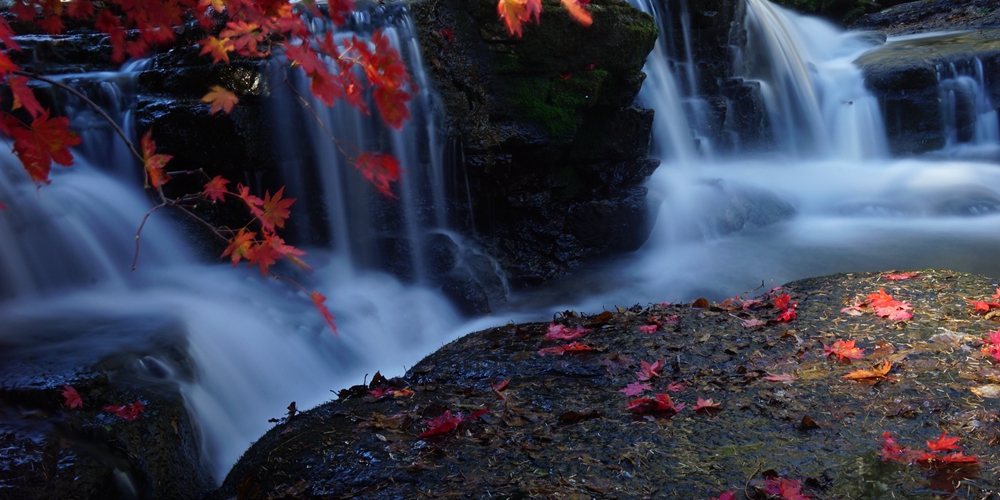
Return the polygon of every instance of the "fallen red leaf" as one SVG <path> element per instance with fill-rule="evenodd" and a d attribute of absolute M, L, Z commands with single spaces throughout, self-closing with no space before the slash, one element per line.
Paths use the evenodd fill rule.
<path fill-rule="evenodd" d="M 82 408 L 83 404 L 82 398 L 76 390 L 71 385 L 64 385 L 61 394 L 65 399 L 63 405 L 71 409 L 78 408 Z"/>
<path fill-rule="evenodd" d="M 552 355 L 561 356 L 568 352 L 591 351 L 595 349 L 587 345 L 576 342 L 569 343 L 571 344 L 544 348 L 538 351 L 539 356 Z"/>
<path fill-rule="evenodd" d="M 892 366 L 892 362 L 885 360 L 882 364 L 872 368 L 871 370 L 861 369 L 855 370 L 843 376 L 843 378 L 854 380 L 877 379 L 886 378 Z"/>
<path fill-rule="evenodd" d="M 638 382 L 634 382 L 629 384 L 624 388 L 617 391 L 623 393 L 628 397 L 632 397 L 636 396 L 640 394 L 646 390 L 651 390 L 652 388 L 651 384 Z"/>
<path fill-rule="evenodd" d="M 672 416 L 680 412 L 686 406 L 682 403 L 674 403 L 668 394 L 664 393 L 655 395 L 655 398 L 641 398 L 635 399 L 629 402 L 626 408 L 634 413 L 640 414 L 655 413 L 664 413 Z"/>
<path fill-rule="evenodd" d="M 712 398 L 706 399 L 699 397 L 697 399 L 696 405 L 692 407 L 692 410 L 696 412 L 708 412 L 717 411 L 721 409 L 721 403 L 715 403 Z"/>
<path fill-rule="evenodd" d="M 659 378 L 660 374 L 657 372 L 662 368 L 664 360 L 659 360 L 651 364 L 645 361 L 641 361 L 641 365 L 640 370 L 637 374 L 637 379 L 640 381 L 647 381 L 653 378 Z"/>
<path fill-rule="evenodd" d="M 122 419 L 127 420 L 135 420 L 139 418 L 144 411 L 144 405 L 141 401 L 137 401 L 131 404 L 122 406 L 112 405 L 104 405 L 101 410 L 109 412 Z"/>
<path fill-rule="evenodd" d="M 789 373 L 775 374 L 767 373 L 769 374 L 762 378 L 767 381 L 784 383 L 787 384 L 791 384 L 796 378 L 793 374 Z"/>
<path fill-rule="evenodd" d="M 849 360 L 859 360 L 864 358 L 863 349 L 855 347 L 855 340 L 853 339 L 848 341 L 840 340 L 836 340 L 831 347 L 824 344 L 824 356 L 836 355 L 840 361 Z"/>
<path fill-rule="evenodd" d="M 921 277 L 918 272 L 905 272 L 901 273 L 890 273 L 882 274 L 882 278 L 893 281 L 899 281 L 906 280 L 922 278 Z"/>
<path fill-rule="evenodd" d="M 578 338 L 587 333 L 591 332 L 593 329 L 584 328 L 580 325 L 576 325 L 574 329 L 570 329 L 561 324 L 557 324 L 553 322 L 549 326 L 546 335 L 546 339 L 551 340 L 573 340 Z"/>

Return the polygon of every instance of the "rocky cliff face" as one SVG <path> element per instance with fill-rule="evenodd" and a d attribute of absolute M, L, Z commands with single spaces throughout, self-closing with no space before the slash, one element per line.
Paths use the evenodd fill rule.
<path fill-rule="evenodd" d="M 546 2 L 540 25 L 526 25 L 522 39 L 512 38 L 497 18 L 494 3 L 434 0 L 413 4 L 412 9 L 421 31 L 421 45 L 447 110 L 448 134 L 461 143 L 472 196 L 471 222 L 463 229 L 480 234 L 483 243 L 497 255 L 515 285 L 530 285 L 561 276 L 587 259 L 638 248 L 649 234 L 645 189 L 639 186 L 658 164 L 646 158 L 653 111 L 632 105 L 644 78 L 641 69 L 658 33 L 651 17 L 620 1 L 593 1 L 594 24 L 586 29 L 574 23 L 556 2 Z"/>

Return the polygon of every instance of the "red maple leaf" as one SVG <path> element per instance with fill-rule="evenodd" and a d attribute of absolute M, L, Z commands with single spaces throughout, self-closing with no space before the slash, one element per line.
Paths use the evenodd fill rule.
<path fill-rule="evenodd" d="M 27 84 L 28 78 L 21 76 L 12 76 L 8 78 L 8 83 L 13 95 L 13 100 L 12 109 L 17 109 L 23 107 L 34 118 L 40 116 L 45 110 L 37 100 L 32 90 Z"/>
<path fill-rule="evenodd" d="M 853 339 L 848 341 L 838 340 L 834 342 L 832 346 L 828 346 L 824 344 L 824 356 L 836 355 L 840 361 L 858 360 L 864 358 L 863 349 L 855 347 L 856 340 Z"/>
<path fill-rule="evenodd" d="M 587 345 L 576 342 L 571 343 L 566 345 L 544 348 L 538 351 L 539 356 L 550 355 L 548 354 L 561 356 L 568 352 L 591 351 L 595 349 Z"/>
<path fill-rule="evenodd" d="M 918 272 L 905 272 L 901 273 L 890 273 L 882 274 L 882 278 L 893 281 L 899 281 L 906 280 L 922 278 L 921 277 Z"/>
<path fill-rule="evenodd" d="M 900 446 L 895 438 L 887 431 L 883 431 L 883 445 L 879 453 L 883 461 L 894 461 L 902 463 L 909 463 L 913 461 L 915 457 L 914 452 L 908 448 Z"/>
<path fill-rule="evenodd" d="M 639 331 L 650 334 L 654 333 L 659 329 L 659 325 L 657 324 L 648 324 L 650 325 L 645 325 L 638 327 Z"/>
<path fill-rule="evenodd" d="M 224 201 L 224 195 L 228 193 L 226 186 L 230 181 L 224 178 L 220 175 L 216 175 L 212 180 L 205 184 L 203 190 L 203 194 L 208 200 L 213 202 L 220 201 Z"/>
<path fill-rule="evenodd" d="M 92 16 L 94 12 L 94 7 L 90 0 L 73 0 L 66 6 L 66 12 L 68 16 L 74 19 L 79 19 L 88 18 Z"/>
<path fill-rule="evenodd" d="M 122 419 L 127 420 L 137 420 L 144 411 L 144 405 L 142 401 L 137 401 L 131 404 L 122 406 L 112 405 L 104 405 L 101 410 L 109 412 Z"/>
<path fill-rule="evenodd" d="M 810 498 L 801 492 L 801 481 L 790 479 L 769 477 L 765 483 L 764 492 L 770 495 L 778 497 L 783 500 L 807 500 Z"/>
<path fill-rule="evenodd" d="M 451 43 L 454 39 L 455 36 L 453 30 L 446 28 L 439 30 L 439 34 L 443 40 L 444 39 L 446 43 Z"/>
<path fill-rule="evenodd" d="M 706 400 L 698 396 L 696 404 L 692 409 L 693 411 L 698 412 L 710 412 L 717 411 L 721 409 L 721 403 L 715 403 L 712 398 Z"/>
<path fill-rule="evenodd" d="M 264 201 L 254 195 L 249 194 L 249 188 L 238 183 L 237 188 L 237 196 L 244 201 L 252 216 L 259 219 L 263 216 L 263 212 L 262 208 Z"/>
<path fill-rule="evenodd" d="M 396 195 L 391 192 L 391 183 L 399 180 L 399 176 L 402 170 L 399 167 L 399 161 L 391 155 L 380 153 L 370 153 L 366 152 L 359 156 L 355 162 L 355 167 L 360 170 L 363 176 L 376 187 L 377 190 L 387 197 L 396 199 Z"/>
<path fill-rule="evenodd" d="M 45 110 L 41 115 L 34 119 L 29 128 L 9 115 L 5 117 L 2 130 L 14 139 L 13 150 L 34 182 L 47 183 L 52 162 L 66 166 L 73 165 L 73 156 L 68 148 L 80 144 L 82 139 L 69 129 L 69 120 L 65 117 L 49 118 L 49 111 Z"/>
<path fill-rule="evenodd" d="M 447 410 L 440 416 L 424 422 L 429 428 L 418 436 L 424 438 L 447 433 L 455 429 L 461 422 L 472 420 L 486 413 L 488 409 L 482 409 L 475 412 L 466 418 L 463 418 L 461 412 L 454 414 Z"/>
<path fill-rule="evenodd" d="M 327 323 L 336 335 L 338 334 L 336 326 L 334 322 L 335 318 L 331 313 L 324 303 L 326 302 L 327 298 L 314 289 L 309 295 L 315 306 L 320 312 Z"/>
<path fill-rule="evenodd" d="M 76 390 L 71 385 L 64 385 L 61 394 L 65 399 L 63 405 L 71 409 L 83 407 L 83 403 L 82 398 Z"/>
<path fill-rule="evenodd" d="M 674 415 L 680 412 L 686 406 L 681 403 L 675 404 L 667 393 L 656 394 L 654 398 L 641 398 L 635 399 L 629 402 L 626 408 L 634 413 L 640 414 L 655 413 L 664 413 L 670 416 Z"/>
<path fill-rule="evenodd" d="M 651 384 L 638 382 L 634 382 L 629 384 L 624 388 L 617 391 L 624 394 L 628 397 L 632 397 L 636 396 L 640 394 L 646 390 L 651 390 L 652 388 Z"/>
<path fill-rule="evenodd" d="M 557 324 L 553 322 L 549 326 L 546 335 L 546 339 L 551 340 L 573 340 L 593 330 L 584 328 L 580 325 L 576 325 L 574 329 L 570 329 L 561 324 Z"/>
<path fill-rule="evenodd" d="M 641 361 L 641 365 L 640 370 L 637 374 L 637 379 L 640 381 L 646 381 L 655 378 L 659 378 L 661 375 L 657 372 L 663 367 L 664 360 L 661 359 L 651 364 L 645 361 Z"/>
<path fill-rule="evenodd" d="M 943 430 L 941 436 L 936 440 L 926 442 L 928 449 L 935 452 L 955 450 L 961 450 L 961 446 L 956 445 L 960 438 L 958 437 L 948 437 Z"/>
<path fill-rule="evenodd" d="M 665 390 L 668 392 L 680 392 L 685 391 L 686 387 L 683 383 L 677 382 L 670 382 Z"/>

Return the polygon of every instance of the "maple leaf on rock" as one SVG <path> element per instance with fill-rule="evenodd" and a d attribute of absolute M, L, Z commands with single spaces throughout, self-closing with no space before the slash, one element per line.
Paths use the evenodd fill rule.
<path fill-rule="evenodd" d="M 922 278 L 918 272 L 904 272 L 902 273 L 890 273 L 882 274 L 882 278 L 892 281 L 899 281 L 906 280 Z"/>
<path fill-rule="evenodd" d="M 769 374 L 762 379 L 772 382 L 778 382 L 787 384 L 791 384 L 796 378 L 793 374 L 787 373 L 775 374 L 767 373 Z"/>
<path fill-rule="evenodd" d="M 840 361 L 851 360 L 859 360 L 864 358 L 863 349 L 855 347 L 855 340 L 853 339 L 848 341 L 838 340 L 834 342 L 832 346 L 823 345 L 824 349 L 824 356 L 836 355 Z"/>
<path fill-rule="evenodd" d="M 122 406 L 114 405 L 104 405 L 101 410 L 109 412 L 122 419 L 127 420 L 137 420 L 144 411 L 144 405 L 142 401 L 137 401 L 131 404 Z"/>
<path fill-rule="evenodd" d="M 807 500 L 811 497 L 804 495 L 801 491 L 801 481 L 797 480 L 782 478 L 777 478 L 771 477 L 765 482 L 764 492 L 770 495 L 778 497 L 783 500 Z"/>
<path fill-rule="evenodd" d="M 634 413 L 640 414 L 655 413 L 661 413 L 670 414 L 667 416 L 672 416 L 680 412 L 686 406 L 681 403 L 674 403 L 668 393 L 656 394 L 654 398 L 641 398 L 635 399 L 629 402 L 626 408 Z"/>
<path fill-rule="evenodd" d="M 64 385 L 61 394 L 65 399 L 63 405 L 71 409 L 83 407 L 83 403 L 82 398 L 75 389 L 75 388 L 69 385 Z"/>
<path fill-rule="evenodd" d="M 538 351 L 539 356 L 544 356 L 549 354 L 554 355 L 561 356 L 568 352 L 590 351 L 595 350 L 591 347 L 574 341 L 574 342 L 566 345 L 544 348 Z"/>
<path fill-rule="evenodd" d="M 661 359 L 653 363 L 649 363 L 645 361 L 641 361 L 640 371 L 636 373 L 638 381 L 647 381 L 653 378 L 659 378 L 661 375 L 657 372 L 662 368 L 664 360 Z"/>
<path fill-rule="evenodd" d="M 721 403 L 715 403 L 712 398 L 706 399 L 699 397 L 697 399 L 696 405 L 692 407 L 692 410 L 696 412 L 709 412 L 716 411 L 721 409 Z"/>
<path fill-rule="evenodd" d="M 634 382 L 629 384 L 624 388 L 617 391 L 624 394 L 629 397 L 633 397 L 647 390 L 652 390 L 652 384 L 638 382 Z"/>
<path fill-rule="evenodd" d="M 542 5 L 541 0 L 500 0 L 497 7 L 498 15 L 501 20 L 505 23 L 510 34 L 518 38 L 522 38 L 522 24 L 530 21 L 533 16 L 536 23 L 539 23 L 539 17 L 542 11 Z"/>
<path fill-rule="evenodd" d="M 440 416 L 430 420 L 425 421 L 425 425 L 429 428 L 418 436 L 424 438 L 447 433 L 455 429 L 461 423 L 465 421 L 472 420 L 486 413 L 489 410 L 483 409 L 475 412 L 466 418 L 463 418 L 461 411 L 453 415 L 448 409 Z"/>
<path fill-rule="evenodd" d="M 569 329 L 565 325 L 553 323 L 550 324 L 546 333 L 546 339 L 551 340 L 573 340 L 578 338 L 587 333 L 591 332 L 593 329 L 584 328 L 580 325 L 576 325 L 573 329 Z"/>
<path fill-rule="evenodd" d="M 882 440 L 883 438 L 883 445 L 879 453 L 883 461 L 894 461 L 902 463 L 908 463 L 912 462 L 915 456 L 913 451 L 908 448 L 900 446 L 895 438 L 887 431 L 883 431 Z"/>
<path fill-rule="evenodd" d="M 958 437 L 948 437 L 945 431 L 942 431 L 941 436 L 937 439 L 933 441 L 928 441 L 926 442 L 928 449 L 935 452 L 957 450 L 961 450 L 961 446 L 956 445 L 960 438 Z"/>
<path fill-rule="evenodd" d="M 638 328 L 641 332 L 647 333 L 651 334 L 656 332 L 659 328 L 659 324 L 651 324 L 649 325 L 643 325 Z"/>
<path fill-rule="evenodd" d="M 869 370 L 863 369 L 855 370 L 843 376 L 843 378 L 854 380 L 877 379 L 886 378 L 891 368 L 892 363 L 886 359 L 883 363 Z"/>
<path fill-rule="evenodd" d="M 214 114 L 220 110 L 228 114 L 232 111 L 233 107 L 239 102 L 239 98 L 231 91 L 218 85 L 214 85 L 206 95 L 201 98 L 201 102 L 208 103 L 211 105 L 210 114 Z"/>

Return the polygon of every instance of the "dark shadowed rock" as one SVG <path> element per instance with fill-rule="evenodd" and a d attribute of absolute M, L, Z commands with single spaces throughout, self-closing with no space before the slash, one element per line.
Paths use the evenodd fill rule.
<path fill-rule="evenodd" d="M 212 478 L 201 462 L 197 427 L 186 410 L 177 384 L 192 381 L 194 376 L 181 326 L 162 318 L 135 318 L 54 320 L 23 324 L 9 322 L 0 327 L 0 464 L 0 500 L 60 499 L 194 499 L 213 486 Z M 135 420 L 122 419 L 101 408 L 106 405 L 125 406 L 139 401 L 145 409 Z M 83 408 L 65 408 L 63 389 L 69 384 L 82 396 Z"/>
<path fill-rule="evenodd" d="M 868 30 L 879 30 L 891 35 L 897 35 L 938 31 L 951 31 L 994 28 L 1000 27 L 1000 8 L 994 0 L 923 0 L 904 3 L 894 0 L 890 4 L 883 0 L 879 3 L 884 7 L 891 7 L 877 12 L 872 12 L 862 17 L 851 25 L 851 29 Z"/>

